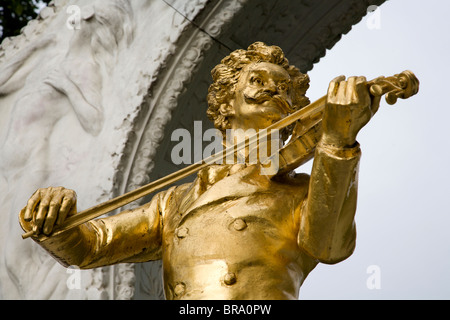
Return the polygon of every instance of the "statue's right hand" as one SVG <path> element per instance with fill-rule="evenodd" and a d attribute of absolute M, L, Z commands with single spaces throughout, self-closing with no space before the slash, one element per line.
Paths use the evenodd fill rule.
<path fill-rule="evenodd" d="M 46 235 L 50 235 L 56 225 L 60 225 L 68 217 L 77 213 L 76 204 L 76 193 L 72 190 L 61 187 L 48 187 L 50 188 L 38 189 L 28 201 L 27 206 L 22 209 L 19 216 L 20 223 L 25 232 L 33 231 L 36 236 L 43 232 Z"/>

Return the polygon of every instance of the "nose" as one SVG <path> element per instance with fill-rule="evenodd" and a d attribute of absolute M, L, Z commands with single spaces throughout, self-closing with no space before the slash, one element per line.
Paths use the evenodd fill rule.
<path fill-rule="evenodd" d="M 277 94 L 278 91 L 276 83 L 272 80 L 268 80 L 265 85 L 264 92 L 271 93 L 272 95 Z"/>

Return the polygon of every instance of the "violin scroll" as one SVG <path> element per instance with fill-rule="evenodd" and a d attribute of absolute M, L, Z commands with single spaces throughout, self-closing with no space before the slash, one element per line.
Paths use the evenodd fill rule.
<path fill-rule="evenodd" d="M 415 75 L 411 71 L 407 70 L 399 74 L 389 77 L 379 77 L 367 83 L 370 87 L 370 93 L 374 96 L 379 96 L 386 95 L 385 99 L 388 104 L 392 105 L 396 103 L 398 98 L 406 99 L 418 93 L 419 87 L 419 81 Z"/>

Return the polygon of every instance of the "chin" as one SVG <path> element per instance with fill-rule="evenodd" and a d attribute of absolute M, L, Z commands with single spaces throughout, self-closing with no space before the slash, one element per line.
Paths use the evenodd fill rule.
<path fill-rule="evenodd" d="M 286 117 L 286 114 L 281 112 L 279 108 L 267 108 L 264 112 L 262 116 L 263 117 L 266 119 L 272 124 Z"/>

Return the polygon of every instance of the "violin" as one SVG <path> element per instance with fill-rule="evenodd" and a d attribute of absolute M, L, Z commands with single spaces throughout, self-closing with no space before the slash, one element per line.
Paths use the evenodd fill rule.
<path fill-rule="evenodd" d="M 294 127 L 290 141 L 275 154 L 268 158 L 278 156 L 279 169 L 274 177 L 291 171 L 313 158 L 315 149 L 321 138 L 322 131 L 321 127 L 323 114 L 325 108 L 327 95 L 323 97 L 284 118 L 265 129 L 262 134 L 259 133 L 247 140 L 209 157 L 141 187 L 78 213 L 68 218 L 52 232 L 51 236 L 59 234 L 112 211 L 174 183 L 197 172 L 203 168 L 221 159 L 225 159 L 255 142 L 268 136 L 272 130 L 280 130 L 294 123 Z M 385 95 L 386 102 L 391 105 L 396 103 L 398 98 L 405 99 L 417 94 L 419 86 L 419 81 L 411 71 L 405 71 L 390 77 L 380 77 L 366 83 L 373 98 Z M 23 239 L 34 236 L 34 231 L 22 234 Z M 33 238 L 42 241 L 49 237 L 42 234 Z"/>

